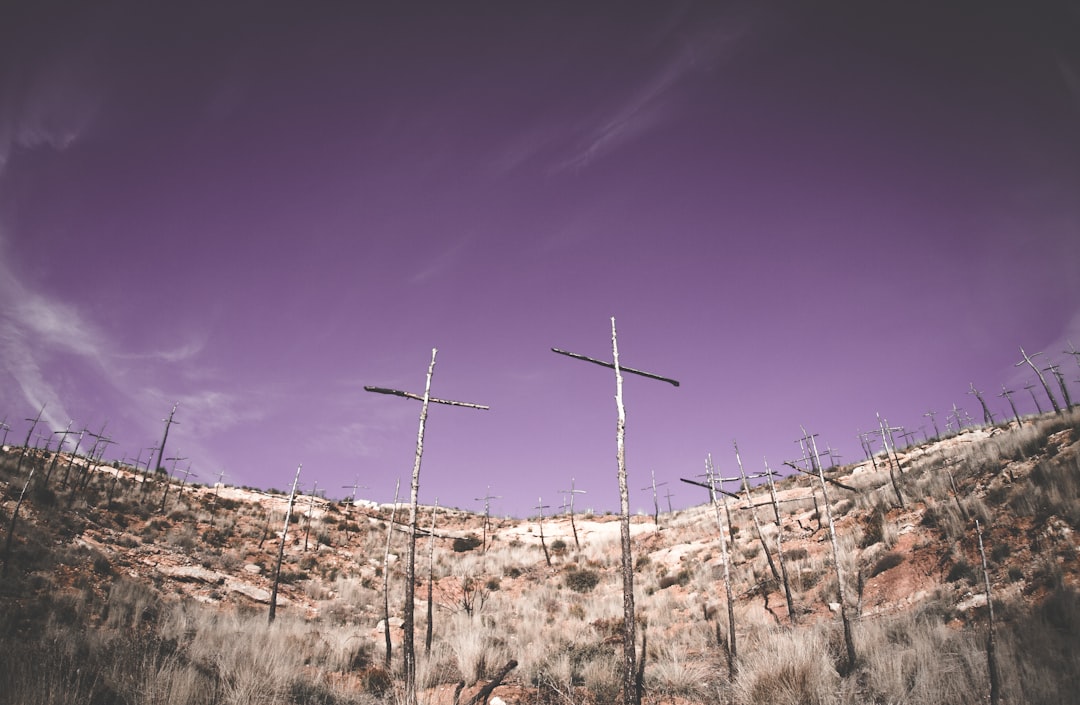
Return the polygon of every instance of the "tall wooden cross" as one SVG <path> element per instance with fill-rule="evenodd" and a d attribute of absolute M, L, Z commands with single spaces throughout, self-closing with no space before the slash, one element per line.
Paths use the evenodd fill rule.
<path fill-rule="evenodd" d="M 1040 371 L 1031 359 L 1042 354 L 1042 351 L 1029 356 L 1021 346 L 1020 349 L 1023 359 L 1015 364 L 1016 367 L 1026 364 L 1035 372 L 1047 395 L 1055 412 L 1059 414 L 1063 412 L 1062 411 L 1048 384 Z"/>
<path fill-rule="evenodd" d="M 616 431 L 618 474 L 621 508 L 621 531 L 624 616 L 623 635 L 623 668 L 622 677 L 624 705 L 640 705 L 641 695 L 636 668 L 636 627 L 634 611 L 633 578 L 633 563 L 631 554 L 629 501 L 625 455 L 625 408 L 623 402 L 623 372 L 629 373 L 679 386 L 679 381 L 656 374 L 620 365 L 615 317 L 611 317 L 611 329 L 613 362 L 608 362 L 552 347 L 555 353 L 614 369 L 616 381 L 617 426 Z"/>
<path fill-rule="evenodd" d="M 158 450 L 157 459 L 154 468 L 155 472 L 161 468 L 162 457 L 167 439 L 169 431 L 171 425 L 180 423 L 173 420 L 173 418 L 179 402 L 175 402 L 167 419 L 162 419 L 165 424 L 165 428 L 162 442 L 157 449 Z"/>
<path fill-rule="evenodd" d="M 997 396 L 1006 398 L 1014 415 L 1016 422 L 1017 420 L 1018 427 L 1022 425 L 1021 419 L 1011 396 L 1014 392 L 1010 390 L 1003 384 L 1002 387 L 1002 393 Z"/>
<path fill-rule="evenodd" d="M 434 398 L 430 393 L 432 377 L 436 360 L 437 349 L 433 347 L 423 395 L 392 389 L 370 386 L 364 386 L 365 391 L 402 397 L 422 402 L 413 471 L 411 481 L 410 528 L 410 538 L 407 551 L 405 596 L 403 620 L 403 653 L 406 684 L 405 705 L 416 705 L 416 668 L 414 632 L 415 560 L 419 482 L 422 457 L 425 426 L 430 403 L 484 410 L 491 408 L 485 405 Z"/>

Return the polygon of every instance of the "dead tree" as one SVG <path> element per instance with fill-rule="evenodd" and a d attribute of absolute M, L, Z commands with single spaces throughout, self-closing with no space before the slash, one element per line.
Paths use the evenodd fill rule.
<path fill-rule="evenodd" d="M 438 508 L 438 498 L 436 497 L 432 512 L 431 526 L 429 534 L 428 577 L 427 606 L 427 616 L 425 640 L 425 656 L 430 656 L 431 647 L 433 639 L 433 603 L 434 547 L 436 520 Z"/>
<path fill-rule="evenodd" d="M 978 545 L 982 563 L 988 612 L 988 629 L 987 652 L 990 687 L 990 699 L 991 705 L 997 705 L 1000 701 L 1000 675 L 996 655 L 995 625 L 990 580 L 987 561 L 983 543 L 983 536 L 981 527 L 978 520 L 975 521 L 978 540 Z"/>
<path fill-rule="evenodd" d="M 347 543 L 350 539 L 349 529 L 350 513 L 349 509 L 355 507 L 356 495 L 358 488 L 369 489 L 368 487 L 358 485 L 358 478 L 355 478 L 353 484 L 349 486 L 342 486 L 345 488 L 351 488 L 352 491 L 345 511 L 344 530 Z"/>
<path fill-rule="evenodd" d="M 164 480 L 165 487 L 159 509 L 159 513 L 163 513 L 165 510 L 166 502 L 171 484 L 171 478 L 170 473 L 166 472 L 164 475 Z M 187 460 L 187 457 L 174 457 L 166 458 L 166 460 L 172 461 L 172 473 L 175 473 L 176 463 L 181 460 Z"/>
<path fill-rule="evenodd" d="M 437 349 L 433 348 L 426 379 L 425 392 L 421 395 L 393 389 L 368 386 L 364 387 L 365 391 L 402 397 L 422 401 L 410 492 L 411 498 L 410 503 L 409 536 L 406 564 L 406 584 L 403 623 L 403 645 L 406 688 L 405 697 L 405 705 L 416 705 L 416 669 L 414 636 L 415 563 L 415 548 L 417 532 L 419 480 L 423 450 L 424 432 L 429 404 L 433 403 L 484 410 L 489 409 L 488 406 L 464 402 L 438 399 L 430 396 L 430 388 L 436 359 Z"/>
<path fill-rule="evenodd" d="M 679 478 L 682 482 L 706 488 L 709 492 L 710 501 L 715 511 L 720 541 L 722 571 L 726 597 L 728 621 L 728 638 L 725 647 L 728 668 L 729 682 L 734 682 L 737 669 L 737 645 L 734 614 L 734 598 L 731 581 L 730 558 L 727 543 L 727 532 L 725 528 L 720 503 L 717 496 L 727 493 L 717 483 L 710 455 L 706 460 L 706 472 L 707 482 L 703 483 L 683 478 Z M 717 629 L 719 634 L 719 623 Z"/>
<path fill-rule="evenodd" d="M 941 436 L 940 430 L 936 421 L 936 412 L 930 410 L 923 414 L 924 417 L 928 417 L 931 419 L 935 432 L 935 441 Z"/>
<path fill-rule="evenodd" d="M 1002 388 L 1002 393 L 997 396 L 1000 397 L 1004 397 L 1008 402 L 1018 425 L 1018 427 L 1022 426 L 1021 418 L 1013 401 L 1011 396 L 1014 392 L 1010 390 L 1003 383 Z"/>
<path fill-rule="evenodd" d="M 384 666 L 386 670 L 390 670 L 392 655 L 392 645 L 390 632 L 389 611 L 389 561 L 391 541 L 394 528 L 400 488 L 400 480 L 397 480 L 395 486 L 395 494 L 389 522 L 387 526 L 387 536 L 384 554 L 383 567 L 383 615 L 385 646 Z"/>
<path fill-rule="evenodd" d="M 302 462 L 297 468 L 290 494 L 275 568 L 270 601 L 268 620 L 268 624 L 272 624 L 276 618 L 277 599 L 282 565 L 292 510 L 294 505 L 302 466 Z"/>
<path fill-rule="evenodd" d="M 561 494 L 567 495 L 568 501 L 568 508 L 571 527 L 576 549 L 580 551 L 580 544 L 575 522 L 574 498 L 576 494 L 585 494 L 586 490 L 579 490 L 575 489 L 575 479 L 571 478 L 571 490 L 560 490 Z"/>
<path fill-rule="evenodd" d="M 797 615 L 795 608 L 783 551 L 782 535 L 783 529 L 778 500 L 772 471 L 768 464 L 767 459 L 763 459 L 765 467 L 765 475 L 768 485 L 777 528 L 777 555 L 781 570 L 786 601 L 789 613 L 789 619 L 793 625 L 797 623 Z"/>
<path fill-rule="evenodd" d="M 313 485 L 313 489 L 309 499 L 309 505 L 305 520 L 305 529 L 303 549 L 304 553 L 308 552 L 310 530 L 311 526 L 315 499 L 317 491 L 317 480 Z"/>
<path fill-rule="evenodd" d="M 983 412 L 984 424 L 988 426 L 993 426 L 995 422 L 993 415 L 989 409 L 982 395 L 982 392 L 975 388 L 973 382 L 969 382 L 969 389 L 968 393 L 974 396 L 979 402 Z"/>
<path fill-rule="evenodd" d="M 885 424 L 879 414 L 877 414 L 878 422 L 884 448 L 885 448 L 886 459 L 889 464 L 889 471 L 890 481 L 896 495 L 899 507 L 903 510 L 905 504 L 903 496 L 897 480 L 893 464 L 893 458 L 895 458 L 895 451 L 890 459 L 890 446 Z M 899 468 L 899 460 L 896 458 L 896 467 Z"/>
<path fill-rule="evenodd" d="M 69 422 L 65 430 L 61 431 L 55 431 L 54 435 L 61 435 L 57 451 L 54 455 L 50 464 L 49 468 L 44 477 L 43 484 L 47 486 L 55 469 L 68 435 L 72 435 L 75 433 L 71 429 L 72 421 Z"/>
<path fill-rule="evenodd" d="M 633 562 L 631 548 L 629 501 L 625 452 L 625 428 L 626 418 L 623 400 L 623 372 L 635 374 L 679 386 L 678 381 L 669 378 L 620 365 L 615 318 L 611 317 L 611 325 L 613 362 L 607 362 L 553 348 L 554 352 L 614 369 L 616 381 L 616 392 L 615 397 L 617 412 L 616 437 L 619 490 L 620 494 L 623 595 L 624 618 L 623 623 L 623 651 L 622 688 L 624 705 L 640 705 L 636 684 L 636 630 L 633 588 Z"/>
<path fill-rule="evenodd" d="M 223 483 L 223 480 L 227 475 L 224 470 L 220 470 L 215 485 L 215 489 L 211 506 L 211 513 L 210 528 L 214 527 L 216 516 L 216 508 L 219 497 L 219 490 Z M 136 469 L 138 469 L 138 465 L 136 465 Z"/>
<path fill-rule="evenodd" d="M 1034 391 L 1035 386 L 1032 382 L 1027 385 L 1023 388 L 1031 393 L 1030 394 L 1036 407 L 1037 413 L 1041 415 L 1043 412 L 1043 410 Z"/>
<path fill-rule="evenodd" d="M 163 419 L 165 426 L 162 442 L 157 448 L 158 453 L 156 462 L 154 468 L 155 472 L 161 471 L 162 467 L 161 463 L 164 450 L 170 428 L 172 424 L 180 424 L 174 420 L 174 415 L 179 402 L 175 402 L 167 419 Z"/>
<path fill-rule="evenodd" d="M 29 443 L 35 429 L 40 420 L 46 405 L 43 403 L 37 415 L 32 418 L 27 418 L 24 420 L 32 422 L 28 430 L 26 438 L 21 448 L 14 475 L 16 478 L 21 472 L 21 467 L 27 451 L 29 447 Z"/>
<path fill-rule="evenodd" d="M 856 665 L 856 654 L 850 625 L 847 614 L 847 601 L 841 567 L 838 543 L 827 490 L 826 479 L 818 461 L 817 470 L 821 489 L 823 494 L 836 575 L 838 583 L 838 593 L 840 605 L 840 612 L 844 635 L 847 661 L 842 670 L 842 674 L 849 673 Z M 804 435 L 807 439 L 816 458 L 817 454 L 815 435 L 809 435 L 803 427 Z"/>
<path fill-rule="evenodd" d="M 2 564 L 0 567 L 0 575 L 6 575 L 8 567 L 8 563 L 13 542 L 19 511 L 24 500 L 26 493 L 34 474 L 35 468 L 32 466 L 20 494 L 12 513 L 5 542 Z"/>
<path fill-rule="evenodd" d="M 1066 409 L 1071 409 L 1073 405 L 1070 394 L 1066 385 L 1063 373 L 1061 373 L 1059 366 L 1055 364 L 1051 364 L 1043 370 L 1052 373 L 1057 381 L 1064 401 Z"/>
<path fill-rule="evenodd" d="M 546 564 L 550 569 L 551 566 L 551 561 L 544 534 L 543 521 L 543 510 L 548 507 L 542 503 L 542 497 L 538 497 L 538 504 L 535 508 L 539 510 L 539 535 Z"/>
<path fill-rule="evenodd" d="M 750 512 L 755 531 L 771 572 L 778 585 L 782 582 L 781 575 L 775 564 L 765 538 L 754 506 L 749 484 L 741 459 L 737 443 L 733 441 L 741 482 L 748 508 Z"/>
<path fill-rule="evenodd" d="M 494 496 L 490 495 L 490 484 L 487 488 L 487 494 L 482 498 L 475 498 L 476 501 L 484 501 L 484 520 L 483 527 L 482 552 L 486 554 L 487 543 L 487 539 L 489 531 L 490 521 L 490 500 L 493 499 L 501 498 L 501 496 Z"/>
<path fill-rule="evenodd" d="M 654 526 L 657 532 L 659 532 L 659 524 L 658 520 L 659 512 L 659 507 L 657 489 L 658 486 L 662 486 L 668 484 L 665 482 L 657 483 L 655 477 L 655 470 L 651 471 L 651 487 L 654 506 Z M 649 486 L 641 489 L 644 490 L 650 489 Z"/>
<path fill-rule="evenodd" d="M 1029 356 L 1022 347 L 1019 348 L 1024 359 L 1014 364 L 1018 367 L 1026 363 L 1033 370 L 1040 381 L 1055 413 L 1061 414 L 1062 410 L 1052 392 L 1042 373 L 1031 359 L 1042 354 L 1042 351 Z"/>

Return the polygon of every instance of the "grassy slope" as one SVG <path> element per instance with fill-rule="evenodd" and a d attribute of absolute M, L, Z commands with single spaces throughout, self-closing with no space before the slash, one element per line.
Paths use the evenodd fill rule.
<path fill-rule="evenodd" d="M 986 617 L 973 520 L 984 524 L 995 602 L 1005 703 L 1068 703 L 1080 687 L 1080 610 L 1076 531 L 1080 526 L 1080 412 L 1014 428 L 983 429 L 902 452 L 904 508 L 899 508 L 885 468 L 864 463 L 837 471 L 857 492 L 831 489 L 859 661 L 844 678 L 837 672 L 844 646 L 835 613 L 836 578 L 809 477 L 782 482 L 783 540 L 799 623 L 793 627 L 745 506 L 733 501 L 735 609 L 739 672 L 730 680 L 720 645 L 728 627 L 715 515 L 708 506 L 662 516 L 659 533 L 646 518 L 635 517 L 637 609 L 648 640 L 645 701 L 768 703 L 968 703 L 987 692 Z M 109 507 L 112 470 L 91 472 L 86 489 L 73 494 L 56 471 L 48 487 L 33 487 L 20 511 L 10 563 L 0 590 L 0 703 L 396 703 L 402 566 L 390 560 L 392 670 L 383 671 L 382 574 L 388 509 L 353 509 L 315 500 L 305 550 L 308 498 L 302 498 L 283 567 L 285 602 L 274 625 L 267 625 L 265 603 L 285 499 L 229 489 L 216 502 L 209 488 L 172 489 L 165 514 L 156 512 L 163 490 L 122 473 Z M 417 632 L 424 700 L 449 703 L 455 682 L 488 678 L 512 657 L 521 663 L 498 693 L 506 702 L 617 702 L 621 607 L 617 532 L 610 517 L 577 518 L 583 546 L 576 550 L 566 517 L 544 521 L 552 565 L 544 563 L 537 521 L 494 521 L 490 548 L 455 552 L 453 539 L 481 533 L 483 518 L 455 510 L 440 516 L 434 570 L 435 623 L 432 652 L 424 656 L 427 539 L 418 549 Z M 16 452 L 7 454 L 0 469 L 2 539 L 29 466 L 14 478 Z M 769 506 L 757 510 L 771 550 L 777 534 Z M 391 551 L 404 554 L 403 534 L 394 532 Z"/>

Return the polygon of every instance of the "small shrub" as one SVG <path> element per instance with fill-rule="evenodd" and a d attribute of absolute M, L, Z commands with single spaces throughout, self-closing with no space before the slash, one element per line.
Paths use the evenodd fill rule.
<path fill-rule="evenodd" d="M 876 562 L 869 575 L 871 578 L 899 565 L 904 561 L 904 556 L 896 552 L 887 552 Z"/>
<path fill-rule="evenodd" d="M 946 578 L 946 582 L 954 582 L 962 580 L 971 584 L 975 583 L 977 579 L 976 573 L 973 567 L 965 560 L 961 559 L 955 563 L 949 572 Z"/>
<path fill-rule="evenodd" d="M 471 551 L 478 547 L 482 544 L 482 539 L 474 534 L 469 534 L 463 537 L 458 537 L 453 540 L 452 548 L 454 552 L 461 553 Z"/>
<path fill-rule="evenodd" d="M 557 539 L 551 543 L 549 549 L 553 555 L 563 555 L 568 551 L 568 547 L 565 541 L 561 539 Z"/>
<path fill-rule="evenodd" d="M 592 591 L 599 582 L 600 578 L 599 574 L 594 571 L 584 569 L 580 570 L 571 570 L 566 574 L 565 583 L 567 587 L 576 592 L 585 593 Z"/>

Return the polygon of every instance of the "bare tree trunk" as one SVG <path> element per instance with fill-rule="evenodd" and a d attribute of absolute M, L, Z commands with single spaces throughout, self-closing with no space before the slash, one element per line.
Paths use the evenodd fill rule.
<path fill-rule="evenodd" d="M 403 613 L 403 654 L 406 686 L 405 705 L 417 705 L 416 684 L 416 667 L 414 635 L 415 585 L 415 554 L 418 512 L 419 479 L 423 452 L 424 432 L 430 400 L 431 381 L 436 360 L 437 349 L 433 348 L 427 375 L 420 416 L 415 457 L 410 489 L 409 539 L 407 545 L 405 598 Z"/>
<path fill-rule="evenodd" d="M 427 604 L 427 616 L 425 640 L 425 656 L 429 656 L 430 654 L 433 637 L 433 584 L 434 562 L 434 547 L 436 520 L 438 505 L 438 498 L 436 498 L 435 503 L 433 507 L 431 525 L 429 536 L 429 560 Z"/>
<path fill-rule="evenodd" d="M 783 529 L 777 496 L 771 470 L 766 459 L 765 462 L 766 474 L 777 527 L 777 554 L 780 565 L 790 623 L 797 624 L 797 618 L 783 551 L 782 535 Z"/>
<path fill-rule="evenodd" d="M 748 481 L 746 476 L 738 449 L 737 442 L 734 447 L 741 480 L 745 496 L 759 542 L 762 548 L 772 574 L 778 585 L 781 581 L 781 576 L 773 560 L 763 533 L 753 502 Z"/>
<path fill-rule="evenodd" d="M 622 393 L 623 381 L 619 365 L 616 325 L 612 316 L 612 335 L 613 359 L 616 376 L 617 442 L 618 480 L 619 485 L 621 514 L 621 540 L 624 620 L 623 627 L 623 669 L 622 676 L 624 705 L 640 705 L 640 701 L 637 697 L 636 678 L 636 628 L 633 586 L 633 562 L 631 548 L 630 521 L 627 475 L 625 456 L 625 429 L 626 419 Z"/>
<path fill-rule="evenodd" d="M 280 579 L 281 569 L 291 515 L 292 510 L 295 500 L 296 492 L 302 467 L 302 463 L 298 465 L 294 479 L 285 518 L 284 526 L 280 543 L 278 555 L 276 563 L 269 610 L 268 623 L 272 624 L 276 617 L 277 597 Z"/>
<path fill-rule="evenodd" d="M 6 575 L 8 567 L 8 563 L 14 535 L 17 523 L 18 514 L 25 497 L 26 492 L 34 475 L 35 468 L 32 466 L 30 472 L 25 482 L 13 511 L 9 525 L 4 550 L 2 565 L 0 569 L 0 574 Z"/>
<path fill-rule="evenodd" d="M 984 548 L 982 531 L 978 520 L 975 521 L 978 538 L 978 543 L 984 575 L 984 581 L 988 612 L 988 629 L 987 652 L 990 687 L 990 699 L 991 705 L 998 705 L 1000 701 L 1000 674 L 996 657 L 996 645 L 994 615 L 987 561 Z"/>
<path fill-rule="evenodd" d="M 391 541 L 396 515 L 400 485 L 400 480 L 396 480 L 394 501 L 387 529 L 387 539 L 384 553 L 383 570 L 383 612 L 385 647 L 384 666 L 388 672 L 391 666 L 392 650 L 389 616 L 389 560 Z"/>
<path fill-rule="evenodd" d="M 830 537 L 836 575 L 838 582 L 838 593 L 840 605 L 840 611 L 845 641 L 847 662 L 842 669 L 844 675 L 854 668 L 856 663 L 856 654 L 850 625 L 847 614 L 847 606 L 846 593 L 841 569 L 839 549 L 824 476 L 820 463 L 818 461 L 817 466 L 824 502 Z M 817 456 L 816 440 L 810 436 L 813 452 Z"/>

